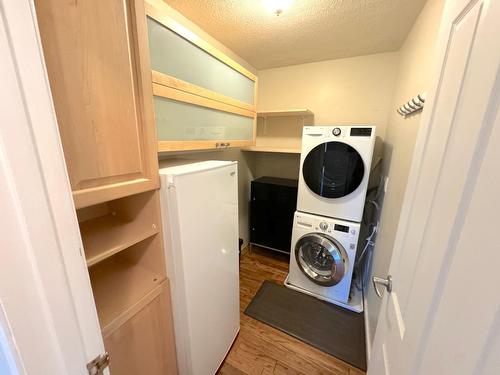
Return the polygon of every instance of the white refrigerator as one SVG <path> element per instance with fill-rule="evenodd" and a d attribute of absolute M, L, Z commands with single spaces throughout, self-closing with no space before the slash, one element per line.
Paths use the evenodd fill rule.
<path fill-rule="evenodd" d="M 165 167 L 165 163 L 160 163 L 161 191 L 161 203 L 166 255 L 167 273 L 171 283 L 172 302 L 179 375 L 194 375 L 215 374 L 230 348 L 239 330 L 239 268 L 237 162 L 223 161 L 206 161 Z"/>

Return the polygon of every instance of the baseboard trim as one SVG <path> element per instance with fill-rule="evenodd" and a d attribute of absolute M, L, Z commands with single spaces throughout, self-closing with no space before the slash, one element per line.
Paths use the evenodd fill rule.
<path fill-rule="evenodd" d="M 365 335 L 366 355 L 367 367 L 368 367 L 370 359 L 371 353 L 371 341 L 369 317 L 369 309 L 367 297 L 368 291 L 364 291 L 363 296 L 364 313 L 365 329 Z"/>

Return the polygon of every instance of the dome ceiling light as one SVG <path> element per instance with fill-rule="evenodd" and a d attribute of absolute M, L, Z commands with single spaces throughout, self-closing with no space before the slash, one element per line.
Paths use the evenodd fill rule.
<path fill-rule="evenodd" d="M 285 11 L 292 5 L 293 1 L 294 0 L 262 0 L 263 4 L 265 8 L 278 16 L 282 14 Z"/>

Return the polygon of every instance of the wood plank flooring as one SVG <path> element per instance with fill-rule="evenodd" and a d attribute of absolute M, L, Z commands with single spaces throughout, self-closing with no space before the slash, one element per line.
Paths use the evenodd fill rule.
<path fill-rule="evenodd" d="M 252 252 L 243 255 L 240 262 L 240 303 L 241 325 L 239 334 L 218 373 L 220 375 L 247 375 L 262 374 L 295 375 L 302 374 L 306 375 L 323 374 L 348 375 L 361 375 L 366 373 L 334 357 L 320 351 L 280 331 L 247 316 L 243 313 L 264 280 L 268 280 L 278 283 L 283 283 L 288 272 L 288 256 L 255 247 L 252 247 Z"/>

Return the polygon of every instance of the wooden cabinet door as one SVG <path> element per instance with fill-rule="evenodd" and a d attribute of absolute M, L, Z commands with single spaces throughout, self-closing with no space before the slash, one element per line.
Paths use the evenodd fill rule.
<path fill-rule="evenodd" d="M 177 374 L 177 367 L 175 347 L 169 284 L 167 279 L 155 292 L 156 296 L 143 306 L 119 327 L 108 334 L 104 331 L 104 344 L 110 356 L 110 370 L 113 375 L 135 375 L 139 374 L 158 375 L 172 375 Z"/>
<path fill-rule="evenodd" d="M 35 0 L 39 26 L 55 109 L 75 203 L 79 208 L 159 187 L 156 135 L 147 43 L 147 34 L 143 0 L 91 0 L 79 1 Z"/>

